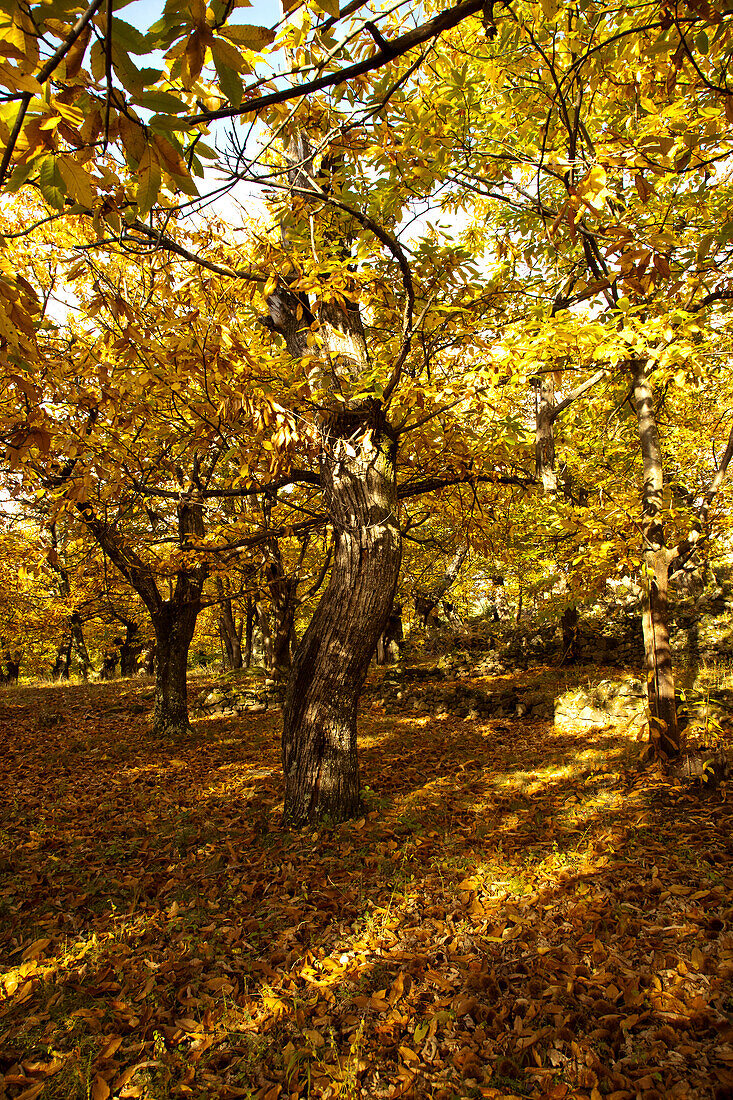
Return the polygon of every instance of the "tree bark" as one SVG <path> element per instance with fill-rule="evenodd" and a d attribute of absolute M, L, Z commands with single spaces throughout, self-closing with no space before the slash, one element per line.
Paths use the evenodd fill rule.
<path fill-rule="evenodd" d="M 327 818 L 338 822 L 356 814 L 360 807 L 357 748 L 357 709 L 359 696 L 380 634 L 383 630 L 391 610 L 401 562 L 401 539 L 395 515 L 395 448 L 377 401 L 371 401 L 359 420 L 344 413 L 333 427 L 321 460 L 321 472 L 336 547 L 329 582 L 295 654 L 284 705 L 283 766 L 285 781 L 285 822 L 294 826 Z"/>
<path fill-rule="evenodd" d="M 554 494 L 557 490 L 557 474 L 555 464 L 554 424 L 555 416 L 555 395 L 553 375 L 549 373 L 543 376 L 537 385 L 536 396 L 535 456 L 536 460 L 536 478 L 542 482 L 544 494 Z"/>
<path fill-rule="evenodd" d="M 291 646 L 293 634 L 297 599 L 297 576 L 288 577 L 283 568 L 282 558 L 277 540 L 273 539 L 269 548 L 270 558 L 265 569 L 265 575 L 270 595 L 271 607 L 271 666 L 268 670 L 275 673 L 291 668 Z"/>
<path fill-rule="evenodd" d="M 225 589 L 224 584 L 221 577 L 216 577 L 216 586 L 219 599 L 219 630 L 222 643 L 224 647 L 226 667 L 233 670 L 242 668 L 241 630 L 236 625 L 232 601 Z"/>
<path fill-rule="evenodd" d="M 195 606 L 177 606 L 173 600 L 164 601 L 161 609 L 153 618 L 156 640 L 156 688 L 153 718 L 153 736 L 166 738 L 183 734 L 189 731 L 187 692 L 187 670 L 189 649 L 195 628 L 197 613 Z"/>
<path fill-rule="evenodd" d="M 253 632 L 255 615 L 253 598 L 247 595 L 246 611 L 245 638 L 244 665 L 249 670 L 252 660 L 252 654 Z"/>
<path fill-rule="evenodd" d="M 258 624 L 262 638 L 263 661 L 266 671 L 272 671 L 274 664 L 274 659 L 272 637 L 268 615 L 265 607 L 261 600 L 257 600 L 255 604 L 255 610 Z"/>
<path fill-rule="evenodd" d="M 131 620 L 123 620 L 126 631 L 125 637 L 120 646 L 120 673 L 122 677 L 130 677 L 135 675 L 137 671 L 137 659 L 143 647 L 138 643 L 139 624 Z"/>
<path fill-rule="evenodd" d="M 643 464 L 644 482 L 642 492 L 642 552 L 644 591 L 643 626 L 647 686 L 650 717 L 649 736 L 651 745 L 656 752 L 667 757 L 678 756 L 681 748 L 676 706 L 674 677 L 669 636 L 667 597 L 669 567 L 676 555 L 666 547 L 662 517 L 663 463 L 651 389 L 644 360 L 636 359 L 630 362 L 633 401 L 636 411 Z"/>

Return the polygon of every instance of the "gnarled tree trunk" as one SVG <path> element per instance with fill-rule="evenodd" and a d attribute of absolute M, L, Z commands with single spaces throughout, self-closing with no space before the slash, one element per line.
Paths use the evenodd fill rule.
<path fill-rule="evenodd" d="M 284 707 L 283 766 L 285 781 L 285 822 L 296 825 L 328 818 L 340 821 L 358 812 L 360 801 L 357 754 L 357 705 L 369 664 L 392 607 L 401 559 L 401 538 L 395 515 L 395 446 L 386 432 L 378 402 L 371 402 L 372 418 L 363 417 L 361 437 L 355 441 L 360 425 L 345 414 L 332 433 L 321 462 L 323 486 L 336 541 L 330 580 L 295 654 Z"/>

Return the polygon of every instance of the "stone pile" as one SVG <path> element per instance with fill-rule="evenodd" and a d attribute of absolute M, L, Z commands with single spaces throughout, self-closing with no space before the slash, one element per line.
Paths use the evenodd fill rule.
<path fill-rule="evenodd" d="M 282 705 L 284 687 L 274 680 L 267 678 L 259 685 L 244 681 L 222 681 L 200 699 L 193 710 L 201 717 L 229 717 L 249 713 L 261 713 L 269 709 L 274 709 Z"/>
<path fill-rule="evenodd" d="M 560 692 L 554 685 L 540 684 L 520 686 L 500 682 L 489 686 L 460 682 L 460 676 L 447 682 L 442 667 L 414 668 L 409 667 L 389 669 L 377 693 L 376 701 L 382 704 L 388 714 L 410 711 L 418 715 L 429 715 L 439 718 L 455 717 L 473 719 L 528 717 L 553 721 L 560 728 L 578 723 L 590 727 L 604 727 L 611 724 L 642 724 L 645 717 L 646 695 L 643 683 L 631 675 L 620 673 L 618 678 L 601 680 L 597 683 Z"/>

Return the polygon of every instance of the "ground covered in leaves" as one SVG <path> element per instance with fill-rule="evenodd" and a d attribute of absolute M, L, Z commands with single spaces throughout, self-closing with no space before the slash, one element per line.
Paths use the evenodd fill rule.
<path fill-rule="evenodd" d="M 389 715 L 368 705 L 361 721 L 365 815 L 350 824 L 293 833 L 280 827 L 278 713 L 195 722 L 195 738 L 173 745 L 152 743 L 147 733 L 151 685 L 126 681 L 88 686 L 4 689 L 0 695 L 2 786 L 0 805 L 0 1092 L 1 1100 L 199 1097 L 274 1099 L 292 1097 L 537 1097 L 622 1100 L 733 1096 L 733 811 L 725 790 L 685 784 L 637 768 L 638 749 L 621 730 L 556 730 L 551 721 L 475 720 Z"/>

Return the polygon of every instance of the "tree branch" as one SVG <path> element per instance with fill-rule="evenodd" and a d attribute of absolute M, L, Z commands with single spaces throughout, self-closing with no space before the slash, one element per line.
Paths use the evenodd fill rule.
<path fill-rule="evenodd" d="M 339 85 L 380 67 L 401 56 L 413 48 L 453 27 L 468 17 L 482 10 L 485 0 L 463 0 L 463 2 L 441 13 L 422 25 L 391 40 L 384 40 L 384 45 L 372 56 L 338 71 L 324 75 L 293 88 L 282 89 L 250 100 L 237 107 L 223 108 L 194 116 L 188 120 L 191 125 L 209 122 L 216 119 L 231 118 L 253 113 L 265 108 L 327 88 Z"/>

